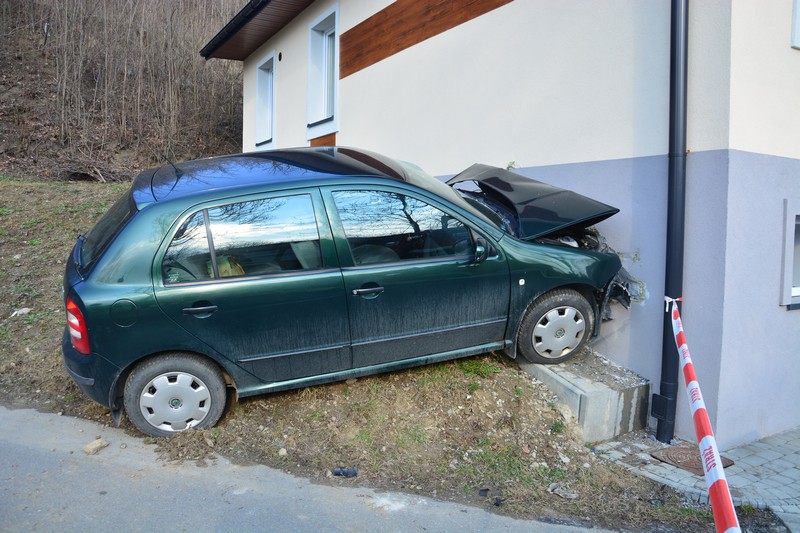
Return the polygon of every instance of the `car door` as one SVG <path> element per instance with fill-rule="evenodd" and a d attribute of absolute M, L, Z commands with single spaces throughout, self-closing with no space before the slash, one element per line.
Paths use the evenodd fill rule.
<path fill-rule="evenodd" d="M 347 306 L 344 295 L 342 276 L 337 264 L 329 226 L 324 211 L 315 210 L 320 205 L 319 190 L 272 196 L 201 207 L 187 216 L 172 237 L 154 274 L 156 298 L 165 315 L 215 350 L 265 381 L 279 381 L 343 370 L 351 368 Z"/>
<path fill-rule="evenodd" d="M 326 190 L 324 198 L 332 221 L 347 294 L 354 368 L 482 345 L 503 340 L 506 326 L 509 300 L 509 275 L 506 262 L 493 247 L 484 242 L 491 250 L 483 260 L 475 261 L 476 244 L 482 237 L 441 203 L 423 195 L 390 188 L 340 188 Z"/>

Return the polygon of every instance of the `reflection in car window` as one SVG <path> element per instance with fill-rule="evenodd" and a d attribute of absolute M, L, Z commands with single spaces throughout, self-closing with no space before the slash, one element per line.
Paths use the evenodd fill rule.
<path fill-rule="evenodd" d="M 297 195 L 237 203 L 211 208 L 197 213 L 179 230 L 169 248 L 164 261 L 164 277 L 166 284 L 204 279 L 244 276 L 257 276 L 289 271 L 321 268 L 322 264 L 317 225 L 310 195 Z M 207 219 L 212 246 L 210 254 L 203 219 Z M 175 274 L 182 266 L 186 274 Z M 191 238 L 185 235 L 191 231 Z"/>
<path fill-rule="evenodd" d="M 190 217 L 180 228 L 173 239 L 165 255 L 162 265 L 164 279 L 166 283 L 175 283 L 206 280 L 211 277 L 205 266 L 210 260 L 210 256 L 203 212 L 201 211 Z"/>
<path fill-rule="evenodd" d="M 362 265 L 427 258 L 469 255 L 472 246 L 472 239 L 469 229 L 453 217 L 417 198 L 397 193 L 381 191 L 336 191 L 333 195 L 355 265 Z"/>

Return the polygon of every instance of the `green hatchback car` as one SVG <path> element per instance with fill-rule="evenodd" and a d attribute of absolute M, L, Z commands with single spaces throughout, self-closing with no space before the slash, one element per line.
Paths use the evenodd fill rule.
<path fill-rule="evenodd" d="M 496 168 L 477 164 L 443 184 L 412 165 L 361 150 L 339 147 L 294 149 L 226 156 L 166 165 L 140 173 L 126 192 L 86 235 L 79 237 L 67 262 L 63 285 L 67 319 L 62 346 L 66 370 L 88 396 L 110 409 L 118 424 L 123 410 L 140 430 L 155 437 L 218 423 L 228 399 L 308 386 L 494 351 L 538 363 L 560 363 L 576 353 L 599 329 L 600 319 L 612 298 L 626 303 L 625 287 L 616 280 L 622 264 L 616 255 L 601 250 L 596 235 L 586 228 L 618 212 L 612 206 Z"/>

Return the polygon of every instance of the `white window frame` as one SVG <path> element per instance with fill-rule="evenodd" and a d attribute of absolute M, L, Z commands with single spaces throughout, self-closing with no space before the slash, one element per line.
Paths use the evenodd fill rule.
<path fill-rule="evenodd" d="M 307 139 L 309 140 L 338 131 L 338 89 L 339 67 L 339 19 L 338 9 L 334 7 L 315 19 L 309 26 L 308 86 L 307 97 Z"/>
<path fill-rule="evenodd" d="M 263 150 L 274 147 L 275 139 L 275 72 L 277 63 L 274 50 L 264 58 L 258 65 L 256 72 L 255 132 L 256 132 L 254 149 Z"/>
<path fill-rule="evenodd" d="M 800 199 L 784 199 L 784 240 L 783 253 L 782 276 L 781 305 L 786 305 L 788 309 L 800 309 L 800 279 L 795 280 L 795 270 L 800 268 L 800 225 Z"/>
<path fill-rule="evenodd" d="M 800 0 L 794 0 L 793 5 L 792 25 L 791 44 L 792 48 L 799 49 L 800 51 Z"/>

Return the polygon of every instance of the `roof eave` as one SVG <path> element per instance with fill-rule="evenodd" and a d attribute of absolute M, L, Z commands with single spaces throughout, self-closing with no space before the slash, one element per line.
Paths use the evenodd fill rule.
<path fill-rule="evenodd" d="M 253 53 L 258 47 L 271 38 L 311 4 L 315 0 L 251 0 L 201 49 L 200 53 L 206 60 L 214 58 L 243 61 Z"/>

